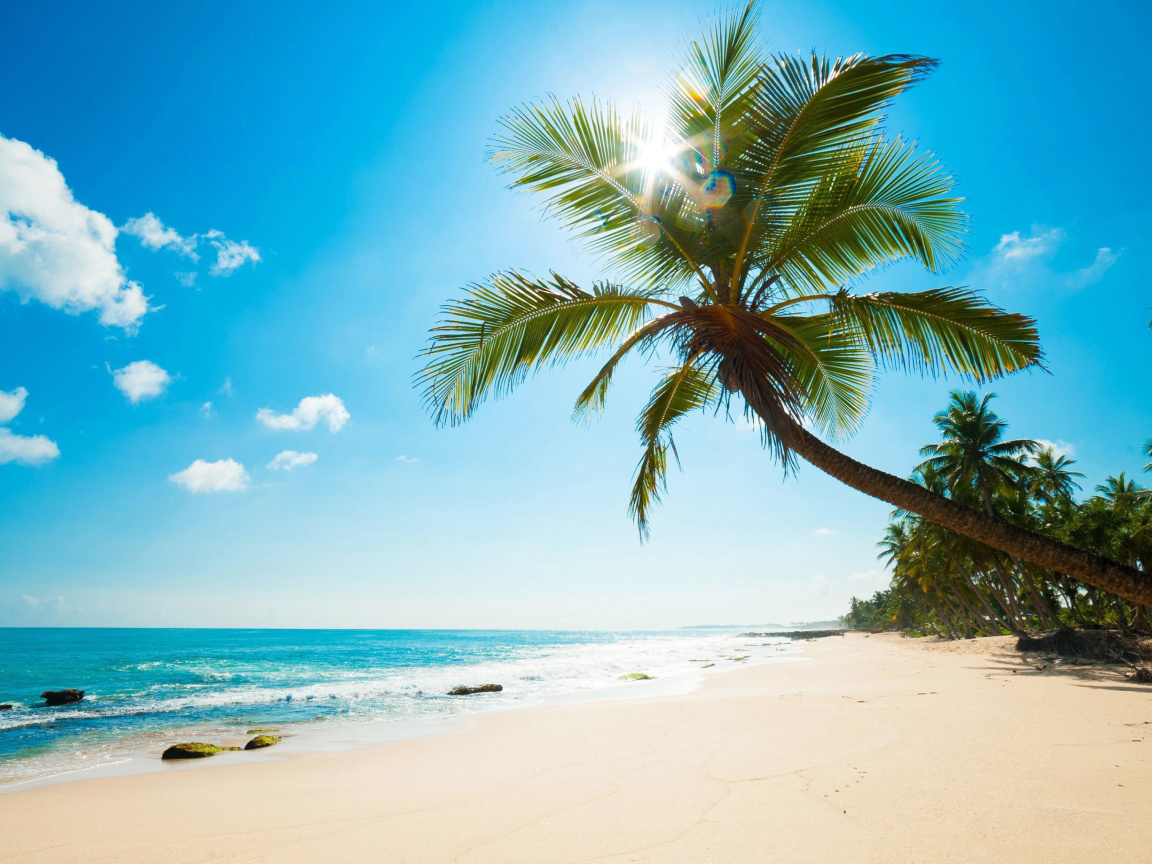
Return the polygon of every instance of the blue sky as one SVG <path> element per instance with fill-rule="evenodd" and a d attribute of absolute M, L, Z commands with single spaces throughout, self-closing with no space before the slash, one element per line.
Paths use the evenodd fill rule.
<path fill-rule="evenodd" d="M 883 584 L 874 549 L 889 510 L 806 467 L 786 481 L 748 428 L 706 415 L 689 419 L 676 435 L 683 465 L 643 547 L 624 511 L 638 448 L 632 422 L 651 381 L 638 366 L 628 369 L 601 422 L 588 429 L 569 422 L 572 403 L 595 363 L 540 377 L 458 429 L 434 430 L 411 383 L 436 308 L 467 282 L 511 266 L 588 280 L 601 272 L 528 198 L 509 192 L 483 156 L 499 116 L 518 103 L 547 95 L 593 94 L 654 109 L 680 43 L 715 8 L 702 2 L 330 4 L 327 9 L 208 2 L 192 5 L 29 4 L 5 11 L 0 41 L 0 255 L 0 517 L 0 624 L 243 626 L 643 627 L 822 619 Z M 1056 442 L 1076 457 L 1090 487 L 1112 472 L 1141 472 L 1140 443 L 1152 433 L 1146 369 L 1150 351 L 1149 212 L 1147 13 L 1134 4 L 951 4 L 764 2 L 762 31 L 774 50 L 927 54 L 943 60 L 938 72 L 894 107 L 890 127 L 936 150 L 958 176 L 973 220 L 966 259 L 943 279 L 898 266 L 869 281 L 886 289 L 969 283 L 1001 305 L 1037 317 L 1051 370 L 996 383 L 997 406 L 1017 434 Z M 846 451 L 881 468 L 906 475 L 953 383 L 886 376 L 868 420 Z M 47 229 L 34 257 L 11 238 L 20 230 Z"/>

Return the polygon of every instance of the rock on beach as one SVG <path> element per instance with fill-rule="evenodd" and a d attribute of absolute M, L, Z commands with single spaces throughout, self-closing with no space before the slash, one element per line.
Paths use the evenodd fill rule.
<path fill-rule="evenodd" d="M 449 691 L 447 695 L 452 696 L 464 696 L 482 693 L 501 692 L 504 688 L 499 684 L 486 684 L 474 687 L 461 686 Z"/>
<path fill-rule="evenodd" d="M 86 692 L 78 689 L 64 689 L 56 691 L 45 691 L 41 694 L 41 698 L 45 700 L 48 706 L 54 706 L 74 703 L 82 700 Z"/>

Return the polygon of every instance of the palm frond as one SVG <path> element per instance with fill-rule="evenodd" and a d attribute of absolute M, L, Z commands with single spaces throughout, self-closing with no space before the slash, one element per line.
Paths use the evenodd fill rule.
<path fill-rule="evenodd" d="M 669 321 L 659 318 L 643 325 L 624 340 L 577 399 L 573 414 L 573 419 L 586 419 L 603 410 L 607 394 L 617 367 L 624 357 L 636 349 L 644 350 L 653 346 L 661 337 L 669 326 Z"/>
<path fill-rule="evenodd" d="M 954 261 L 962 249 L 960 238 L 966 229 L 966 216 L 958 207 L 962 199 L 953 195 L 954 179 L 930 152 L 918 153 L 913 145 L 898 139 L 886 142 L 878 139 L 841 150 L 833 170 L 829 170 L 818 183 L 812 184 L 794 207 L 782 207 L 773 215 L 787 226 L 767 240 L 756 255 L 756 266 L 768 272 L 780 273 L 786 283 L 799 292 L 843 284 L 877 267 L 910 257 L 932 272 L 939 272 Z"/>
<path fill-rule="evenodd" d="M 758 17 L 757 3 L 752 0 L 741 10 L 713 22 L 701 37 L 688 45 L 682 65 L 668 90 L 671 121 L 681 138 L 701 160 L 701 174 L 720 166 L 729 147 L 740 144 L 744 136 L 741 126 L 748 110 L 761 69 L 766 59 L 761 53 L 755 31 Z"/>
<path fill-rule="evenodd" d="M 669 450 L 675 455 L 675 448 L 670 429 L 680 418 L 694 410 L 702 409 L 715 401 L 720 391 L 715 375 L 690 361 L 682 366 L 671 370 L 659 382 L 637 421 L 637 428 L 644 450 L 636 471 L 629 507 L 629 514 L 636 522 L 642 537 L 647 538 L 649 531 L 648 517 L 652 507 L 659 502 L 661 492 L 666 489 L 666 476 Z"/>
<path fill-rule="evenodd" d="M 416 382 L 424 388 L 425 401 L 437 424 L 453 424 L 465 420 L 488 395 L 502 396 L 524 380 L 534 368 L 558 364 L 615 342 L 647 319 L 659 292 L 602 283 L 587 291 L 553 272 L 550 279 L 536 279 L 514 271 L 492 275 L 485 283 L 470 286 L 464 298 L 443 306 L 441 321 L 431 330 L 431 341 L 424 354 L 428 359 Z"/>
<path fill-rule="evenodd" d="M 738 278 L 743 279 L 748 272 L 744 259 L 756 249 L 760 237 L 770 234 L 778 222 L 773 212 L 791 187 L 803 187 L 826 176 L 839 160 L 842 150 L 863 138 L 881 122 L 885 108 L 893 98 L 935 68 L 936 60 L 911 55 L 853 56 L 832 61 L 813 53 L 808 60 L 778 54 L 765 68 L 755 88 L 756 98 L 748 110 L 747 133 L 751 143 L 741 152 L 740 169 L 750 180 L 747 205 L 740 201 L 747 216 L 735 263 Z"/>
<path fill-rule="evenodd" d="M 977 293 L 961 288 L 948 287 L 920 292 L 890 292 L 854 295 L 842 290 L 830 297 L 835 330 L 856 333 L 880 365 L 928 374 L 940 374 L 952 371 L 981 382 L 1042 364 L 1042 353 L 1035 321 L 1028 316 L 1007 312 L 989 303 Z"/>
<path fill-rule="evenodd" d="M 832 330 L 830 315 L 810 316 L 777 316 L 773 319 L 776 324 L 787 329 L 795 338 L 794 342 L 778 345 L 779 349 L 789 357 L 796 390 L 801 399 L 801 407 L 807 417 L 832 438 L 844 438 L 854 433 L 859 427 L 867 413 L 875 366 L 871 355 L 853 335 Z"/>
<path fill-rule="evenodd" d="M 637 110 L 625 121 L 610 103 L 586 102 L 577 97 L 565 105 L 554 98 L 542 103 L 521 105 L 500 121 L 503 131 L 493 139 L 490 157 L 502 172 L 513 176 L 512 187 L 545 194 L 545 212 L 554 215 L 581 238 L 594 253 L 610 256 L 630 274 L 648 284 L 682 282 L 696 273 L 690 237 L 678 231 L 678 215 L 684 208 L 684 191 L 676 185 L 658 181 L 654 170 L 643 160 L 645 146 L 651 146 L 654 133 L 648 120 Z"/>

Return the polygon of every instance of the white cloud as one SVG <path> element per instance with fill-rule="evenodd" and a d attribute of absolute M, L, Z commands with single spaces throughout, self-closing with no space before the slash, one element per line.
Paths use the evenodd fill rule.
<path fill-rule="evenodd" d="M 184 237 L 170 227 L 165 227 L 159 218 L 149 211 L 142 217 L 129 220 L 121 229 L 124 233 L 136 236 L 145 247 L 155 250 L 163 248 L 171 248 L 179 254 L 198 262 L 199 257 L 195 250 L 197 243 L 197 236 Z"/>
<path fill-rule="evenodd" d="M 407 457 L 406 455 L 402 455 L 397 457 L 397 461 L 408 464 L 413 464 L 418 463 L 422 460 L 418 457 Z"/>
<path fill-rule="evenodd" d="M 232 459 L 226 459 L 213 462 L 197 459 L 187 468 L 168 477 L 169 481 L 188 489 L 191 493 L 229 491 L 242 491 L 246 489 L 250 479 L 242 464 Z"/>
<path fill-rule="evenodd" d="M 333 394 L 305 397 L 291 414 L 278 414 L 267 408 L 260 409 L 255 418 L 269 429 L 298 431 L 313 429 L 321 420 L 326 421 L 330 432 L 338 432 L 350 418 L 342 400 Z"/>
<path fill-rule="evenodd" d="M 221 387 L 219 392 L 228 396 L 233 396 L 233 386 L 230 377 L 226 377 L 222 386 Z"/>
<path fill-rule="evenodd" d="M 197 275 L 195 271 L 185 272 L 178 271 L 173 274 L 179 283 L 185 287 L 194 287 Z"/>
<path fill-rule="evenodd" d="M 1052 441 L 1044 439 L 1035 439 L 1042 449 L 1052 449 L 1057 456 L 1063 456 L 1071 458 L 1075 452 L 1074 444 L 1061 440 Z"/>
<path fill-rule="evenodd" d="M 1035 258 L 1053 254 L 1064 238 L 1064 233 L 1060 228 L 1044 229 L 1034 225 L 1029 237 L 1024 238 L 1018 230 L 1002 236 L 993 251 L 995 262 L 1000 263 L 1025 263 Z"/>
<path fill-rule="evenodd" d="M 151 361 L 144 360 L 134 362 L 112 372 L 114 384 L 127 398 L 133 404 L 156 397 L 164 392 L 171 380 L 169 373 Z"/>
<path fill-rule="evenodd" d="M 281 470 L 290 471 L 296 468 L 309 465 L 317 461 L 318 457 L 317 453 L 286 450 L 278 454 L 267 466 L 270 470 Z"/>
<path fill-rule="evenodd" d="M 827 536 L 832 535 L 835 533 L 833 530 L 826 527 L 817 527 L 812 532 L 814 536 Z"/>
<path fill-rule="evenodd" d="M 212 401 L 206 401 L 201 406 L 199 410 L 202 417 L 208 419 L 214 416 Z"/>
<path fill-rule="evenodd" d="M 28 391 L 22 386 L 10 391 L 0 391 L 0 423 L 6 423 L 12 420 L 23 410 Z"/>
<path fill-rule="evenodd" d="M 247 241 L 236 241 L 228 240 L 219 230 L 211 230 L 204 235 L 217 250 L 217 259 L 210 268 L 210 274 L 214 276 L 227 276 L 250 260 L 255 264 L 262 260 L 256 247 L 251 246 Z"/>
<path fill-rule="evenodd" d="M 871 582 L 884 579 L 884 574 L 874 569 L 870 569 L 863 572 L 856 572 L 849 574 L 849 580 Z"/>
<path fill-rule="evenodd" d="M 101 323 L 133 331 L 150 308 L 139 284 L 128 280 L 115 254 L 116 227 L 105 215 L 77 203 L 55 161 L 24 142 L 0 136 L 0 290 L 15 290 L 25 302 L 32 299 L 72 314 L 98 310 Z"/>
<path fill-rule="evenodd" d="M 28 436 L 16 435 L 6 428 L 0 426 L 0 465 L 12 462 L 28 466 L 42 465 L 59 457 L 60 453 L 58 445 L 44 435 Z"/>
<path fill-rule="evenodd" d="M 1101 247 L 1098 251 L 1095 259 L 1091 265 L 1073 272 L 1068 278 L 1069 285 L 1074 288 L 1082 288 L 1099 282 L 1103 277 L 1106 271 L 1112 267 L 1119 259 L 1120 253 L 1113 252 L 1110 247 Z"/>

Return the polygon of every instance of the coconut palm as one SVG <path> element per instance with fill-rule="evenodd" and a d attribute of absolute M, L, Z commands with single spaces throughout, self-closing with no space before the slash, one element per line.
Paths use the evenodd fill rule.
<path fill-rule="evenodd" d="M 764 444 L 790 472 L 800 458 L 863 492 L 982 542 L 1133 598 L 1152 603 L 1152 580 L 1136 570 L 1013 526 L 852 459 L 828 444 L 855 432 L 865 416 L 875 372 L 888 367 L 985 381 L 1039 365 L 1041 352 L 1033 319 L 1001 310 L 971 291 L 948 286 L 914 293 L 862 292 L 852 287 L 871 273 L 907 259 L 936 274 L 957 259 L 966 222 L 951 176 L 934 155 L 883 131 L 884 110 L 891 100 L 931 72 L 935 60 L 905 55 L 800 58 L 762 54 L 755 33 L 755 8 L 751 5 L 716 22 L 688 47 L 685 61 L 668 86 L 667 129 L 656 129 L 639 111 L 624 117 L 608 102 L 551 99 L 518 107 L 503 119 L 490 155 L 516 188 L 543 194 L 547 209 L 606 263 L 613 277 L 585 287 L 557 273 L 541 278 L 516 270 L 496 273 L 444 307 L 418 379 L 437 424 L 466 421 L 487 397 L 505 395 L 534 371 L 607 350 L 609 358 L 575 403 L 578 416 L 599 412 L 620 362 L 632 353 L 667 363 L 637 422 L 642 448 L 628 509 L 644 534 L 652 508 L 663 493 L 674 424 L 693 410 L 741 408 L 759 422 Z"/>
<path fill-rule="evenodd" d="M 993 496 L 1032 473 L 1024 460 L 1040 451 L 1036 442 L 1025 439 L 1003 440 L 1007 424 L 988 407 L 995 394 L 990 392 L 978 401 L 975 393 L 955 391 L 951 395 L 949 407 L 935 416 L 933 421 L 944 437 L 941 443 L 924 446 L 920 455 L 929 457 L 919 467 L 932 466 L 945 480 L 953 498 L 959 500 L 975 495 L 988 514 L 994 515 Z"/>
<path fill-rule="evenodd" d="M 1082 473 L 1070 469 L 1077 461 L 1063 455 L 1059 455 L 1050 447 L 1039 450 L 1035 456 L 1035 464 L 1030 486 L 1031 493 L 1043 504 L 1051 504 L 1057 501 L 1070 499 L 1075 491 L 1081 488 L 1074 478 L 1084 478 Z"/>

